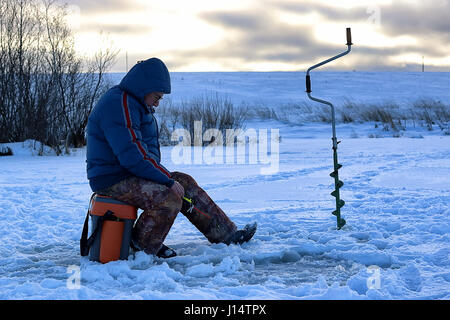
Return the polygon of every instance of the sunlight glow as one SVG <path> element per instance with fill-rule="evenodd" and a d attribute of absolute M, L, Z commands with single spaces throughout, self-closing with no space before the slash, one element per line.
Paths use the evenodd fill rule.
<path fill-rule="evenodd" d="M 163 55 L 172 61 L 183 59 L 183 53 L 196 52 L 199 58 L 195 57 L 174 63 L 176 67 L 174 71 L 225 71 L 248 70 L 260 71 L 297 69 L 304 64 L 300 57 L 291 63 L 274 59 L 265 61 L 249 61 L 240 57 L 232 56 L 222 59 L 212 56 L 208 49 L 219 45 L 224 41 L 234 38 L 235 29 L 227 29 L 219 24 L 214 24 L 201 17 L 205 14 L 220 12 L 245 14 L 254 18 L 266 7 L 273 10 L 268 12 L 276 25 L 298 28 L 300 34 L 312 29 L 311 36 L 322 46 L 345 46 L 345 28 L 351 27 L 355 48 L 388 49 L 392 52 L 397 48 L 409 46 L 420 49 L 421 39 L 411 35 L 392 36 L 383 32 L 383 12 L 381 6 L 403 3 L 412 6 L 424 6 L 423 0 L 342 0 L 338 1 L 320 0 L 313 1 L 322 7 L 338 8 L 344 12 L 348 9 L 356 9 L 362 15 L 352 20 L 326 18 L 321 12 L 305 10 L 305 14 L 298 10 L 287 11 L 276 7 L 277 0 L 227 0 L 226 5 L 221 1 L 199 0 L 176 0 L 164 1 L 130 0 L 130 8 L 124 11 L 106 11 L 102 13 L 91 14 L 69 3 L 67 21 L 75 35 L 76 50 L 85 55 L 93 54 L 100 49 L 101 41 L 105 36 L 111 40 L 115 48 L 121 52 L 118 58 L 118 70 L 124 70 L 126 52 L 135 57 L 143 53 L 143 57 Z M 417 59 L 417 53 L 393 55 L 385 61 L 411 63 Z M 429 60 L 430 64 L 450 67 L 449 57 L 438 57 Z M 284 0 L 284 3 L 299 4 L 302 0 Z M 435 0 L 437 5 L 445 6 L 447 0 Z M 268 50 L 275 51 L 279 48 L 269 44 Z M 290 47 L 279 47 L 285 55 Z"/>

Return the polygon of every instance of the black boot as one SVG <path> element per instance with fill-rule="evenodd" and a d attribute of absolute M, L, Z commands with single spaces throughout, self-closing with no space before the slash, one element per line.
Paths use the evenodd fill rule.
<path fill-rule="evenodd" d="M 241 244 L 245 242 L 247 242 L 252 238 L 256 231 L 257 227 L 257 223 L 255 222 L 252 224 L 248 224 L 243 228 L 245 229 L 238 230 L 223 242 L 228 245 L 231 244 Z"/>
<path fill-rule="evenodd" d="M 177 256 L 177 253 L 171 248 L 163 244 L 159 250 L 156 255 L 157 257 L 162 258 L 169 258 Z M 138 251 L 142 251 L 138 246 L 134 240 L 133 242 L 133 236 L 130 244 L 132 249 L 137 252 Z"/>
<path fill-rule="evenodd" d="M 177 256 L 177 253 L 171 248 L 163 244 L 160 249 L 157 253 L 156 256 L 160 258 L 169 258 Z"/>

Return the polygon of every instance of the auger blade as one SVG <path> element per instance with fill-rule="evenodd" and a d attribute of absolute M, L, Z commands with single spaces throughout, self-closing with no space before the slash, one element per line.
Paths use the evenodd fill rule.
<path fill-rule="evenodd" d="M 341 199 L 340 199 L 338 203 L 338 207 L 341 208 L 345 205 L 345 201 Z"/>
<path fill-rule="evenodd" d="M 342 228 L 346 223 L 346 222 L 345 220 L 341 218 L 338 222 L 337 224 L 338 228 L 338 230 Z"/>
<path fill-rule="evenodd" d="M 332 172 L 330 174 L 331 177 L 334 178 L 335 178 L 338 172 L 338 170 L 342 168 L 342 165 L 341 164 L 337 164 L 337 168 Z"/>

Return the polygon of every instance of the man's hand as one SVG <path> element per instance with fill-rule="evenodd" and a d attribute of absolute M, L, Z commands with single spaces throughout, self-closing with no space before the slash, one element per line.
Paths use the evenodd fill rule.
<path fill-rule="evenodd" d="M 184 189 L 182 185 L 176 181 L 174 181 L 176 182 L 172 185 L 171 190 L 181 198 L 184 196 Z"/>

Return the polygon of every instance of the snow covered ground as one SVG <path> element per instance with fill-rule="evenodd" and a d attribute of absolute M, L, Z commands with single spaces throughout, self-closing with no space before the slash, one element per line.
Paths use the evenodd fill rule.
<path fill-rule="evenodd" d="M 408 129 L 401 138 L 368 138 L 384 134 L 381 128 L 374 128 L 374 124 L 342 124 L 337 127 L 337 136 L 343 141 L 339 145 L 340 177 L 345 183 L 340 196 L 347 202 L 341 211 L 348 224 L 341 230 L 336 230 L 333 199 L 330 194 L 334 186 L 329 174 L 332 170 L 331 127 L 325 124 L 288 125 L 271 121 L 247 122 L 247 128 L 280 130 L 278 173 L 265 175 L 260 172 L 269 165 L 263 163 L 185 164 L 174 164 L 171 147 L 162 148 L 163 162 L 169 169 L 190 173 L 239 227 L 257 220 L 258 230 L 251 242 L 241 245 L 210 244 L 180 213 L 165 242 L 178 252 L 178 257 L 162 260 L 139 252 L 131 255 L 128 260 L 99 264 L 79 256 L 79 238 L 91 193 L 85 176 L 85 149 L 76 150 L 69 156 L 34 156 L 25 143 L 9 144 L 15 155 L 0 158 L 0 289 L 0 299 L 450 299 L 450 136 L 443 135 L 438 129 L 431 132 L 419 127 Z M 448 91 L 436 91 L 435 98 L 447 99 Z M 243 89 L 243 96 L 249 93 Z"/>

